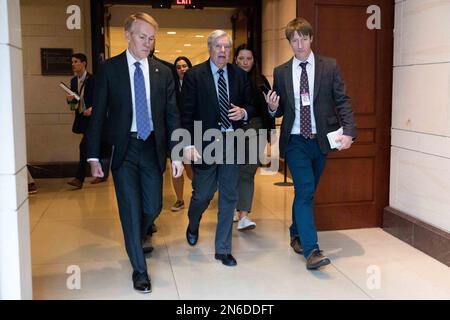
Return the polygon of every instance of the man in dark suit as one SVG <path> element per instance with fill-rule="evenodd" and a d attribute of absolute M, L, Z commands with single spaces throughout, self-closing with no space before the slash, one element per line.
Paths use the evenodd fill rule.
<path fill-rule="evenodd" d="M 202 147 L 202 151 L 213 141 L 223 143 L 223 154 L 217 154 L 214 163 L 194 163 L 192 184 L 193 190 L 188 213 L 189 219 L 186 235 L 188 243 L 193 246 L 198 242 L 200 221 L 203 213 L 207 208 L 216 191 L 219 190 L 218 217 L 215 242 L 215 258 L 227 266 L 233 266 L 237 263 L 231 252 L 232 229 L 234 208 L 236 208 L 239 171 L 239 167 L 236 161 L 226 162 L 225 159 L 232 153 L 234 146 L 226 141 L 228 136 L 232 135 L 236 129 L 242 127 L 242 120 L 247 120 L 253 115 L 254 111 L 251 105 L 251 87 L 246 72 L 235 65 L 228 63 L 232 45 L 230 36 L 222 30 L 215 30 L 208 36 L 208 46 L 210 59 L 188 70 L 184 77 L 181 96 L 182 127 L 188 130 L 194 141 L 194 121 L 200 121 L 202 128 L 201 134 L 210 129 L 216 129 L 221 137 L 205 142 L 199 146 L 194 146 L 194 143 L 184 149 L 185 158 L 191 161 L 199 161 L 200 156 L 197 149 Z"/>
<path fill-rule="evenodd" d="M 325 166 L 327 153 L 332 150 L 327 139 L 327 132 L 336 131 L 341 125 L 344 133 L 335 140 L 340 144 L 339 150 L 349 149 L 356 136 L 356 128 L 350 98 L 346 95 L 345 86 L 338 67 L 335 60 L 314 54 L 311 50 L 311 45 L 313 38 L 313 28 L 305 19 L 297 18 L 288 23 L 285 34 L 295 56 L 287 62 L 275 68 L 273 91 L 267 92 L 266 99 L 272 116 L 283 117 L 280 140 L 280 156 L 285 158 L 294 182 L 295 194 L 292 216 L 292 224 L 290 228 L 291 245 L 296 253 L 303 254 L 307 260 L 307 269 L 317 269 L 330 263 L 330 259 L 323 255 L 319 248 L 316 227 L 314 221 L 313 202 L 314 194 Z"/>
<path fill-rule="evenodd" d="M 74 179 L 68 182 L 69 185 L 73 186 L 77 189 L 81 189 L 85 180 L 87 163 L 86 160 L 86 136 L 85 134 L 89 125 L 89 120 L 92 112 L 94 88 L 94 77 L 86 70 L 87 66 L 87 58 L 85 54 L 81 53 L 76 53 L 72 55 L 72 69 L 76 75 L 71 80 L 70 89 L 80 97 L 79 101 L 72 95 L 67 96 L 67 102 L 71 105 L 71 109 L 74 109 L 75 116 L 71 132 L 83 135 L 79 147 L 80 157 L 77 171 Z"/>
<path fill-rule="evenodd" d="M 146 13 L 138 13 L 130 16 L 125 23 L 125 33 L 128 43 L 128 49 L 121 54 L 106 61 L 102 66 L 97 76 L 94 103 L 95 107 L 89 129 L 88 154 L 92 175 L 98 177 L 104 176 L 98 160 L 100 149 L 102 130 L 105 121 L 108 129 L 107 136 L 110 143 L 113 147 L 111 165 L 126 248 L 133 270 L 133 283 L 135 290 L 145 293 L 151 292 L 151 283 L 148 275 L 143 245 L 151 232 L 151 225 L 162 209 L 162 176 L 165 169 L 167 149 L 175 147 L 175 142 L 169 142 L 173 131 L 180 126 L 179 113 L 176 106 L 175 89 L 172 73 L 168 68 L 148 57 L 154 44 L 158 23 Z M 180 159 L 172 162 L 173 175 L 179 177 L 182 173 L 183 167 Z"/>

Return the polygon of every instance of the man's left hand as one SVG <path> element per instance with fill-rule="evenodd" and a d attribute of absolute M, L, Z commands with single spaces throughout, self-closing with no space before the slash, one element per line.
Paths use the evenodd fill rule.
<path fill-rule="evenodd" d="M 184 167 L 181 161 L 175 160 L 177 161 L 172 161 L 172 174 L 174 178 L 178 178 L 182 175 Z"/>
<path fill-rule="evenodd" d="M 84 111 L 83 110 L 83 115 L 88 117 L 91 116 L 92 112 L 92 107 L 89 108 Z"/>
<path fill-rule="evenodd" d="M 228 115 L 229 119 L 233 121 L 237 121 L 242 120 L 245 116 L 245 109 L 238 107 L 231 103 L 231 109 L 229 109 Z"/>
<path fill-rule="evenodd" d="M 353 139 L 351 136 L 345 135 L 340 135 L 336 140 L 336 142 L 340 142 L 341 143 L 341 147 L 337 149 L 342 150 L 348 149 L 350 148 L 352 143 L 353 143 Z"/>

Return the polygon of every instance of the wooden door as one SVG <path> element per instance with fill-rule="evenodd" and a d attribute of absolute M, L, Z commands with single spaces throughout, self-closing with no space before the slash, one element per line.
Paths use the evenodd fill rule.
<path fill-rule="evenodd" d="M 315 201 L 317 227 L 321 230 L 373 227 L 380 227 L 382 223 L 382 212 L 389 200 L 389 178 L 392 79 L 394 1 L 378 0 L 297 0 L 297 16 L 305 18 L 312 24 L 314 31 L 313 49 L 315 53 L 336 58 L 344 78 L 348 93 L 351 98 L 358 131 L 358 139 L 349 150 L 331 154 L 320 182 Z M 372 5 L 376 5 L 380 8 L 381 28 L 370 30 L 365 23 L 372 14 L 367 12 L 367 8 Z"/>

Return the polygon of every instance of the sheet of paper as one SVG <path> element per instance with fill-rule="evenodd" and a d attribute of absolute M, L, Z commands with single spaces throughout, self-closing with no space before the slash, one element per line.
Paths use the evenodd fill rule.
<path fill-rule="evenodd" d="M 77 101 L 81 100 L 79 99 L 81 98 L 68 87 L 62 82 L 61 81 L 59 85 L 60 87 L 60 88 L 64 90 L 67 94 L 72 95 L 74 96 Z"/>
<path fill-rule="evenodd" d="M 343 129 L 341 126 L 338 130 L 334 131 L 328 133 L 327 136 L 331 149 L 338 149 L 341 147 L 341 143 L 335 141 L 336 139 L 337 138 L 343 134 Z"/>

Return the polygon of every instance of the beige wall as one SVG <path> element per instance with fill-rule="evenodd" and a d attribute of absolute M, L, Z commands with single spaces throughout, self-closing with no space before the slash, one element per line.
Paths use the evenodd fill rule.
<path fill-rule="evenodd" d="M 266 76 L 270 83 L 272 83 L 273 77 L 273 68 L 289 60 L 292 56 L 292 52 L 288 42 L 285 37 L 284 33 L 284 29 L 287 23 L 296 17 L 296 0 L 263 0 L 262 9 L 262 73 Z"/>
<path fill-rule="evenodd" d="M 30 238 L 28 200 L 25 137 L 24 98 L 22 75 L 22 45 L 19 2 L 15 0 L 0 0 L 0 59 L 3 63 L 0 75 L 0 106 L 1 110 L 0 123 L 0 236 L 0 300 L 13 299 L 32 299 Z"/>
<path fill-rule="evenodd" d="M 392 130 L 390 205 L 395 208 L 450 233 L 450 35 L 450 2 L 438 0 L 397 0 L 395 6 L 394 56 L 393 83 Z"/>
<path fill-rule="evenodd" d="M 71 132 L 71 128 L 74 116 L 65 103 L 65 96 L 58 86 L 60 80 L 69 85 L 70 76 L 41 76 L 40 48 L 73 48 L 74 52 L 82 52 L 91 57 L 90 15 L 89 0 L 20 0 L 20 7 L 22 22 L 23 63 L 25 103 L 27 142 L 27 163 L 42 163 L 72 161 L 78 161 L 78 146 L 80 139 L 80 135 L 76 135 Z M 68 30 L 66 26 L 66 20 L 69 16 L 66 12 L 68 5 L 78 5 L 81 9 L 81 30 Z"/>

